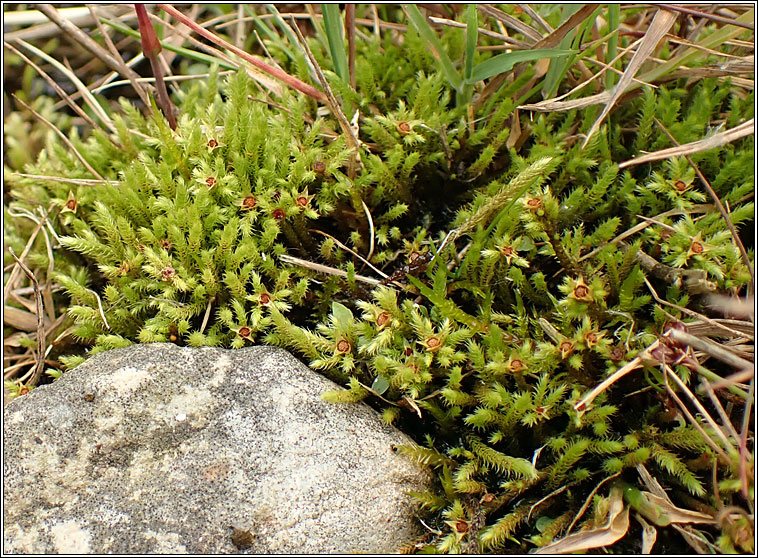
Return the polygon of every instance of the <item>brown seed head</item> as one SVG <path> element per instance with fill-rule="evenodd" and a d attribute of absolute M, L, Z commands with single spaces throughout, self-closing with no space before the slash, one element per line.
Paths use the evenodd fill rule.
<path fill-rule="evenodd" d="M 261 293 L 259 298 L 260 304 L 264 305 L 264 306 L 270 303 L 271 299 L 270 295 L 268 293 L 264 292 L 262 293 Z"/>
<path fill-rule="evenodd" d="M 207 144 L 209 148 L 213 149 L 217 147 L 218 147 L 218 142 L 214 139 L 210 139 Z"/>
<path fill-rule="evenodd" d="M 501 253 L 507 258 L 513 255 L 514 251 L 512 247 L 510 246 L 503 246 L 501 250 Z"/>
<path fill-rule="evenodd" d="M 412 129 L 411 125 L 407 122 L 398 122 L 397 127 L 398 131 L 403 135 L 410 133 Z"/>
<path fill-rule="evenodd" d="M 238 333 L 241 337 L 245 338 L 249 338 L 251 334 L 252 333 L 250 328 L 246 326 L 242 326 L 244 327 L 239 328 Z"/>
<path fill-rule="evenodd" d="M 315 161 L 312 166 L 313 171 L 317 174 L 321 175 L 325 173 L 326 167 L 325 163 L 321 161 Z"/>
<path fill-rule="evenodd" d="M 137 243 L 136 249 L 141 252 L 143 252 L 145 250 L 145 246 L 143 244 L 139 243 L 138 245 Z"/>
<path fill-rule="evenodd" d="M 77 205 L 77 201 L 75 198 L 71 198 L 67 200 L 65 204 L 65 208 L 72 212 L 76 211 Z"/>
<path fill-rule="evenodd" d="M 687 186 L 683 181 L 679 180 L 678 180 L 674 183 L 674 187 L 677 191 L 682 192 L 686 190 Z"/>
<path fill-rule="evenodd" d="M 351 345 L 348 341 L 344 339 L 340 339 L 340 340 L 337 344 L 337 351 L 341 353 L 347 353 L 351 351 Z"/>
<path fill-rule="evenodd" d="M 284 210 L 280 208 L 277 208 L 273 211 L 272 216 L 277 220 L 281 220 L 285 218 L 285 214 Z"/>
<path fill-rule="evenodd" d="M 297 205 L 301 207 L 305 207 L 308 203 L 308 198 L 305 196 L 299 196 L 296 200 Z"/>
<path fill-rule="evenodd" d="M 588 332 L 585 336 L 585 340 L 588 346 L 588 347 L 592 347 L 597 344 L 599 338 L 596 332 Z"/>
<path fill-rule="evenodd" d="M 167 251 L 171 250 L 172 246 L 171 242 L 167 239 L 162 239 L 160 242 L 161 247 Z"/>
<path fill-rule="evenodd" d="M 210 189 L 214 188 L 216 185 L 216 178 L 211 176 L 212 177 L 208 177 L 205 182 Z"/>
<path fill-rule="evenodd" d="M 705 249 L 702 243 L 701 243 L 697 241 L 693 241 L 690 247 L 690 251 L 695 254 L 701 254 L 703 253 Z"/>
<path fill-rule="evenodd" d="M 405 352 L 404 350 L 405 356 L 409 356 L 413 354 L 413 350 L 409 347 L 406 347 Z"/>
<path fill-rule="evenodd" d="M 248 210 L 252 209 L 256 207 L 257 202 L 255 197 L 251 195 L 246 197 L 242 200 L 242 206 L 243 208 Z"/>

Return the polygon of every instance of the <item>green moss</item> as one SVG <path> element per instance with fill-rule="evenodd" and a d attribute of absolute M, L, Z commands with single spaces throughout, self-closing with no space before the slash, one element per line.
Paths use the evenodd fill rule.
<path fill-rule="evenodd" d="M 145 118 L 126 102 L 113 116 L 117 132 L 71 140 L 108 183 L 93 185 L 8 175 L 16 208 L 55 208 L 51 222 L 63 248 L 55 251 L 55 279 L 68 294 L 76 337 L 91 345 L 88 354 L 141 341 L 234 347 L 263 342 L 289 347 L 349 391 L 327 395 L 331 401 L 350 402 L 366 399 L 384 408 L 385 420 L 401 425 L 426 444 L 399 449 L 439 473 L 438 489 L 418 497 L 424 507 L 436 513 L 437 551 L 524 549 L 525 536 L 546 545 L 599 481 L 644 464 L 695 495 L 703 495 L 706 478 L 687 467 L 687 460 L 705 449 L 690 426 L 671 427 L 655 410 L 663 382 L 638 370 L 579 412 L 576 405 L 585 394 L 648 346 L 660 331 L 645 277 L 661 296 L 682 305 L 697 305 L 697 293 L 685 301 L 688 284 L 671 285 L 671 270 L 698 270 L 716 290 L 742 289 L 751 279 L 722 218 L 702 205 L 709 200 L 684 159 L 619 170 L 609 157 L 664 147 L 651 121 L 654 112 L 682 143 L 698 138 L 725 107 L 749 119 L 753 104 L 733 102 L 715 81 L 704 81 L 690 92 L 679 88 L 650 90 L 612 118 L 584 150 L 579 139 L 590 127 L 596 111 L 543 114 L 521 121 L 531 134 L 521 150 L 506 147 L 520 79 L 506 85 L 468 121 L 464 109 L 451 106 L 452 92 L 418 37 L 410 32 L 402 48 L 389 40 L 359 49 L 357 89 L 349 99 L 360 108 L 360 167 L 349 171 L 349 150 L 334 118 L 314 118 L 314 103 L 286 91 L 276 105 L 260 101 L 254 85 L 244 73 L 186 86 L 179 98 L 181 116 L 175 132 L 160 118 Z M 710 151 L 702 158 L 737 225 L 750 219 L 754 205 L 743 196 L 752 189 L 752 138 Z M 38 159 L 24 168 L 27 174 L 91 178 L 81 162 L 52 138 Z M 550 502 L 555 534 L 539 538 L 529 515 L 539 516 L 543 499 L 561 487 L 571 488 Z M 627 244 L 611 240 L 638 222 L 637 213 L 657 220 Z M 390 275 L 407 265 L 412 274 L 397 273 L 394 283 L 376 286 L 379 275 L 363 259 Z M 636 260 L 640 250 L 670 270 L 657 275 Z M 43 270 L 48 264 L 46 250 L 38 239 L 30 261 Z M 291 258 L 331 267 L 345 276 L 322 273 Z M 627 137 L 614 132 L 623 117 L 637 132 Z M 74 355 L 61 360 L 72 367 L 82 360 Z"/>

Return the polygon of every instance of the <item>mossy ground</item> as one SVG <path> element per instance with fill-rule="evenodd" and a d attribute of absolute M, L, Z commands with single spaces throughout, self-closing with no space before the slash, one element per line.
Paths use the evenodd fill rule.
<path fill-rule="evenodd" d="M 733 127 L 753 116 L 753 96 L 722 79 L 674 80 L 638 90 L 615 109 L 586 145 L 582 145 L 602 106 L 548 113 L 528 113 L 516 107 L 541 99 L 534 64 L 518 65 L 488 97 L 482 83 L 454 86 L 421 32 L 409 24 L 404 35 L 388 32 L 356 42 L 355 87 L 350 86 L 318 33 L 308 42 L 348 118 L 359 112 L 352 133 L 313 100 L 285 89 L 275 96 L 241 71 L 185 82 L 173 93 L 180 115 L 174 131 L 160 114 L 146 114 L 129 101 L 111 104 L 99 130 L 85 130 L 41 98 L 32 104 L 70 137 L 71 147 L 51 132 L 37 161 L 5 168 L 12 202 L 6 208 L 5 243 L 21 253 L 45 211 L 53 260 L 40 233 L 25 260 L 43 284 L 60 285 L 56 305 L 65 305 L 71 324 L 59 324 L 81 347 L 53 344 L 51 378 L 96 352 L 140 341 L 235 347 L 264 342 L 287 347 L 349 390 L 327 394 L 335 402 L 367 400 L 422 445 L 398 449 L 438 472 L 437 489 L 418 496 L 431 530 L 415 551 L 524 551 L 561 538 L 572 522 L 587 531 L 605 522 L 614 487 L 636 494 L 651 489 L 640 480 L 640 467 L 647 468 L 681 507 L 712 513 L 727 502 L 740 503 L 740 451 L 724 446 L 706 423 L 706 440 L 676 404 L 708 374 L 726 376 L 733 370 L 712 360 L 696 359 L 664 335 L 672 325 L 720 317 L 707 306 L 709 293 L 744 295 L 753 278 L 737 243 L 693 169 L 696 165 L 725 206 L 753 262 L 753 137 L 683 157 L 620 168 L 618 164 L 671 145 L 664 128 L 681 144 L 697 140 L 720 126 Z M 297 44 L 279 37 L 268 41 L 269 53 L 291 74 L 308 81 L 311 70 Z M 447 27 L 439 37 L 447 57 L 482 65 L 492 55 L 469 49 L 465 32 Z M 735 386 L 718 394 L 739 425 L 745 391 Z M 588 392 L 626 365 L 635 369 L 589 401 Z M 713 530 L 723 551 L 738 539 L 724 524 Z M 25 145 L 20 123 L 5 130 L 8 146 Z M 408 24 L 400 12 L 387 7 L 382 14 Z M 716 462 L 720 498 L 710 479 Z M 740 338 L 721 329 L 713 339 Z M 632 527 L 622 545 L 634 546 Z M 496 42 L 479 34 L 479 47 Z M 650 520 L 650 509 L 634 508 Z"/>

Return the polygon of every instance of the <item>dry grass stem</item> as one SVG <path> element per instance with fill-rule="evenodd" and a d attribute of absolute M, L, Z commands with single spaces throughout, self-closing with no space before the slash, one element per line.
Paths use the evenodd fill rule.
<path fill-rule="evenodd" d="M 42 116 L 14 94 L 13 93 L 13 98 L 40 120 L 56 132 L 85 167 L 90 172 L 100 180 L 105 181 L 105 179 L 88 163 L 71 142 L 56 126 Z"/>
<path fill-rule="evenodd" d="M 696 164 L 691 159 L 688 154 L 684 154 L 685 158 L 696 173 L 698 177 L 721 214 L 731 233 L 734 241 L 751 276 L 751 282 L 748 286 L 748 296 L 753 294 L 753 285 L 755 281 L 754 271 L 749 257 L 745 248 L 724 205 Z M 669 138 L 676 146 L 680 146 L 674 137 L 668 130 L 659 120 L 654 118 L 654 120 L 658 126 Z M 750 129 L 754 128 L 751 124 Z"/>
<path fill-rule="evenodd" d="M 173 6 L 165 4 L 157 4 L 158 7 L 194 31 L 215 44 L 224 48 L 235 54 L 258 69 L 278 79 L 297 90 L 320 102 L 326 103 L 326 96 L 311 85 L 307 84 L 296 78 L 260 60 L 203 28 L 173 7 Z"/>
<path fill-rule="evenodd" d="M 12 51 L 33 68 L 41 76 L 46 80 L 66 104 L 80 116 L 86 122 L 95 129 L 103 130 L 98 123 L 92 120 L 86 112 L 81 109 L 63 89 L 59 86 L 55 80 L 40 67 L 6 40 L 3 45 Z"/>
<path fill-rule="evenodd" d="M 43 13 L 54 23 L 60 27 L 62 31 L 70 36 L 78 43 L 87 50 L 94 56 L 99 59 L 112 70 L 121 74 L 126 78 L 139 78 L 138 74 L 126 66 L 124 64 L 120 57 L 113 56 L 85 33 L 69 20 L 61 16 L 57 9 L 51 4 L 34 4 L 33 6 Z M 141 97 L 145 94 L 141 87 L 136 92 Z M 146 95 L 142 102 L 148 102 Z"/>
<path fill-rule="evenodd" d="M 335 268 L 287 255 L 282 255 L 278 258 L 284 262 L 303 267 L 321 273 L 347 278 L 348 274 L 343 270 Z M 380 284 L 379 280 L 355 274 L 354 279 L 375 286 Z"/>
<path fill-rule="evenodd" d="M 754 119 L 751 119 L 729 130 L 714 134 L 704 139 L 679 146 L 665 149 L 628 160 L 619 164 L 619 169 L 650 162 L 697 153 L 722 146 L 737 140 L 754 134 Z"/>
<path fill-rule="evenodd" d="M 35 276 L 22 260 L 18 258 L 12 248 L 8 245 L 8 251 L 15 260 L 17 264 L 32 283 L 34 290 L 36 305 L 37 329 L 36 348 L 37 360 L 31 377 L 25 385 L 30 388 L 37 385 L 41 377 L 44 366 L 44 360 L 46 345 L 44 315 L 42 296 L 40 291 L 38 282 Z"/>
<path fill-rule="evenodd" d="M 642 65 L 650 56 L 676 20 L 676 16 L 672 12 L 659 9 L 646 32 L 642 42 L 630 61 L 621 78 L 613 89 L 610 97 L 603 110 L 587 133 L 582 148 L 586 147 L 592 137 L 598 130 L 608 114 L 621 96 L 625 92 Z"/>

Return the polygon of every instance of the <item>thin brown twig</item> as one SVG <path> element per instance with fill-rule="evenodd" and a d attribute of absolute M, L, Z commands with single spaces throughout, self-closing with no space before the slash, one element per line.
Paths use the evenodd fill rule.
<path fill-rule="evenodd" d="M 754 25 L 742 22 L 715 14 L 710 13 L 697 10 L 680 5 L 670 4 L 659 4 L 661 8 L 711 20 L 719 23 L 723 23 L 729 25 L 733 25 L 751 30 L 755 29 Z"/>
<path fill-rule="evenodd" d="M 85 167 L 96 177 L 101 180 L 106 181 L 103 176 L 102 176 L 88 163 L 71 142 L 57 127 L 28 105 L 16 95 L 12 94 L 13 98 L 17 100 L 21 105 L 32 113 L 36 117 L 56 132 Z"/>
<path fill-rule="evenodd" d="M 35 4 L 31 5 L 43 13 L 65 33 L 72 37 L 73 39 L 97 58 L 101 60 L 111 69 L 128 78 L 130 76 L 135 79 L 140 76 L 124 64 L 122 60 L 118 60 L 80 29 L 70 21 L 60 15 L 57 9 L 51 4 Z M 139 87 L 136 91 L 140 98 L 146 94 Z M 148 103 L 146 95 L 142 102 Z"/>
<path fill-rule="evenodd" d="M 105 42 L 113 55 L 113 58 L 121 65 L 122 69 L 121 74 L 127 77 L 133 89 L 144 103 L 148 104 L 149 100 L 146 87 L 137 81 L 135 72 L 129 72 L 129 69 L 124 62 L 117 48 L 114 44 L 106 29 L 95 12 L 92 4 L 85 4 L 91 14 Z"/>
<path fill-rule="evenodd" d="M 222 39 L 215 34 L 205 29 L 170 5 L 166 4 L 157 4 L 158 7 L 194 31 L 215 44 L 224 48 L 235 54 L 258 69 L 282 81 L 286 84 L 320 102 L 326 103 L 326 95 L 312 86 L 252 56 L 248 53 L 236 47 L 232 44 Z"/>
<path fill-rule="evenodd" d="M 740 251 L 743 260 L 751 276 L 751 281 L 748 286 L 748 295 L 753 294 L 753 284 L 755 280 L 754 270 L 750 262 L 750 259 L 729 215 L 720 199 L 713 189 L 708 181 L 688 154 L 683 155 L 694 170 L 724 219 L 732 235 L 734 241 Z M 659 120 L 654 117 L 654 120 L 658 126 L 669 138 L 676 147 L 681 146 L 675 138 Z"/>
<path fill-rule="evenodd" d="M 30 66 L 51 85 L 66 104 L 88 123 L 94 129 L 102 129 L 99 124 L 92 120 L 88 114 L 72 100 L 70 95 L 65 92 L 51 76 L 24 54 L 7 41 L 4 42 L 5 47 L 11 50 Z"/>
<path fill-rule="evenodd" d="M 37 327 L 37 359 L 33 374 L 25 385 L 30 388 L 36 386 L 41 377 L 44 366 L 44 361 L 46 338 L 44 320 L 44 313 L 42 297 L 37 279 L 28 267 L 16 255 L 11 246 L 8 247 L 9 252 L 23 272 L 24 272 L 33 284 L 36 303 Z"/>
<path fill-rule="evenodd" d="M 293 20 L 291 20 L 291 26 L 294 30 L 303 49 L 311 63 L 323 88 L 326 95 L 326 104 L 330 107 L 340 126 L 346 138 L 346 142 L 353 151 L 350 158 L 348 172 L 350 180 L 355 179 L 356 164 L 360 159 L 360 143 L 353 128 L 338 103 L 333 93 L 331 88 L 300 30 Z"/>

